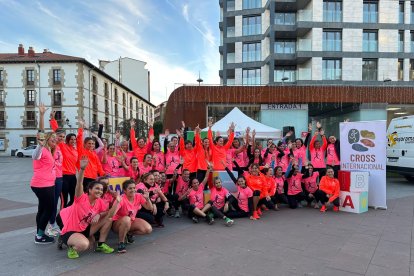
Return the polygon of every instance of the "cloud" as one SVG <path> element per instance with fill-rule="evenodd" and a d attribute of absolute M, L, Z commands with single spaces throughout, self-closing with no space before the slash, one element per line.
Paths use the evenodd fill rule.
<path fill-rule="evenodd" d="M 188 23 L 189 21 L 188 6 L 188 4 L 184 4 L 182 10 L 182 14 L 184 18 Z"/>
<path fill-rule="evenodd" d="M 50 10 L 43 6 L 40 2 L 36 2 L 37 5 L 40 10 L 51 17 L 57 20 L 59 20 L 59 17 L 54 14 Z"/>

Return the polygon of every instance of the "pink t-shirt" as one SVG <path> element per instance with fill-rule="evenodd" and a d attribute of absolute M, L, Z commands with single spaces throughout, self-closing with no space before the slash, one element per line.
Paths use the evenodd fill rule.
<path fill-rule="evenodd" d="M 247 150 L 244 150 L 238 153 L 236 153 L 237 149 L 231 148 L 229 150 L 231 154 L 232 159 L 236 159 L 235 160 L 241 168 L 242 167 L 246 167 L 248 163 L 246 163 L 246 158 L 247 160 L 249 159 L 245 157 L 247 156 L 246 151 Z M 233 163 L 231 164 L 232 168 L 234 166 Z"/>
<path fill-rule="evenodd" d="M 295 174 L 297 175 L 292 175 L 291 177 L 287 179 L 288 185 L 288 195 L 295 195 L 301 192 L 302 192 L 301 181 L 302 183 L 302 176 L 304 176 L 300 173 Z"/>
<path fill-rule="evenodd" d="M 296 162 L 299 162 L 299 158 L 300 159 L 302 160 L 302 164 L 305 164 L 306 162 L 306 148 L 307 147 L 303 146 L 302 147 L 298 149 L 299 148 L 294 147 L 292 151 Z"/>
<path fill-rule="evenodd" d="M 284 176 L 280 176 L 282 177 L 275 177 L 276 187 L 276 193 L 279 194 L 284 194 L 284 183 L 285 179 Z"/>
<path fill-rule="evenodd" d="M 159 194 L 154 192 L 154 190 L 158 189 L 158 190 L 160 189 L 159 185 L 155 183 L 152 187 L 151 185 L 148 189 L 147 186 L 143 183 L 142 182 L 137 185 L 136 186 L 136 191 L 141 190 L 148 193 L 153 192 L 153 193 L 150 197 L 150 199 L 152 202 L 156 202 L 156 201 L 159 196 Z"/>
<path fill-rule="evenodd" d="M 276 165 L 282 167 L 282 171 L 285 173 L 289 165 L 289 159 L 288 155 L 290 152 L 290 150 L 288 149 L 284 151 L 284 153 L 285 155 L 280 158 L 278 156 L 276 159 Z M 279 155 L 279 152 L 277 152 L 276 155 L 276 157 L 278 153 Z"/>
<path fill-rule="evenodd" d="M 152 152 L 152 155 L 155 161 L 155 165 L 154 169 L 158 170 L 160 172 L 164 172 L 165 170 L 165 160 L 164 153 L 160 151 L 161 152 Z"/>
<path fill-rule="evenodd" d="M 125 194 L 121 196 L 121 201 L 118 206 L 118 209 L 116 213 L 113 218 L 113 221 L 116 221 L 121 218 L 125 216 L 129 216 L 131 219 L 131 221 L 134 221 L 136 217 L 137 212 L 141 209 L 143 204 L 145 204 L 146 200 L 142 194 L 138 193 L 136 193 L 132 202 L 130 202 L 128 198 Z"/>
<path fill-rule="evenodd" d="M 177 185 L 175 191 L 176 194 L 180 197 L 181 197 L 188 191 L 189 187 L 189 182 L 185 182 L 180 175 L 177 179 Z"/>
<path fill-rule="evenodd" d="M 42 188 L 54 186 L 55 184 L 56 175 L 55 160 L 50 151 L 43 147 L 41 150 L 41 156 L 39 160 L 33 160 L 33 175 L 30 184 L 31 187 Z"/>
<path fill-rule="evenodd" d="M 114 199 L 114 198 L 109 192 L 105 192 L 107 193 L 104 193 L 102 197 L 101 196 L 102 199 L 105 203 L 107 207 L 106 208 L 108 211 L 109 209 L 109 208 Z"/>
<path fill-rule="evenodd" d="M 141 175 L 145 175 L 144 174 L 149 172 L 154 168 L 150 165 L 148 166 L 144 166 L 144 164 L 143 163 L 139 163 L 139 165 L 138 165 Z"/>
<path fill-rule="evenodd" d="M 92 219 L 98 214 L 106 211 L 106 203 L 100 198 L 96 199 L 95 204 L 91 206 L 88 194 L 85 193 L 78 197 L 75 196 L 74 203 L 70 206 L 61 210 L 60 213 L 64 226 L 61 233 L 62 235 L 68 232 L 72 231 L 77 232 L 81 232 L 85 230 L 90 224 Z"/>
<path fill-rule="evenodd" d="M 324 168 L 326 167 L 325 160 L 325 151 L 320 148 L 318 149 L 314 148 L 316 149 L 314 149 L 310 151 L 311 155 L 311 162 L 315 169 L 316 168 Z"/>
<path fill-rule="evenodd" d="M 106 174 L 108 174 L 113 177 L 116 177 L 121 176 L 123 170 L 124 169 L 120 168 L 121 164 L 117 158 L 113 156 L 108 156 L 108 154 L 106 158 L 107 162 L 102 164 L 103 170 L 104 170 Z"/>
<path fill-rule="evenodd" d="M 54 155 L 55 162 L 56 174 L 56 178 L 60 178 L 63 177 L 62 165 L 63 163 L 63 155 L 61 151 L 60 147 L 56 146 L 55 152 Z"/>
<path fill-rule="evenodd" d="M 340 160 L 335 150 L 335 145 L 331 143 L 327 146 L 327 158 L 326 163 L 329 165 L 340 165 Z"/>
<path fill-rule="evenodd" d="M 140 179 L 140 174 L 139 167 L 135 172 L 133 169 L 131 165 L 130 164 L 129 169 L 126 175 L 126 176 L 131 178 L 135 183 L 139 183 Z"/>
<path fill-rule="evenodd" d="M 237 186 L 237 195 L 236 197 L 238 201 L 239 208 L 246 212 L 249 212 L 248 201 L 249 198 L 253 196 L 253 191 L 248 187 L 242 188 L 239 186 Z"/>
<path fill-rule="evenodd" d="M 312 175 L 307 178 L 305 178 L 301 181 L 304 183 L 305 187 L 305 188 L 308 192 L 313 194 L 318 188 L 317 181 L 318 176 L 319 178 L 319 172 L 313 172 Z"/>
<path fill-rule="evenodd" d="M 204 184 L 200 184 L 197 191 L 196 191 L 193 189 L 192 188 L 188 196 L 189 201 L 191 205 L 195 205 L 196 208 L 201 209 L 204 207 Z"/>
<path fill-rule="evenodd" d="M 177 150 L 173 152 L 172 152 L 168 150 L 166 154 L 165 155 L 165 164 L 166 168 L 165 173 L 168 174 L 173 174 L 175 169 L 180 163 L 180 156 L 178 151 Z M 181 172 L 181 169 L 180 168 L 178 174 L 182 173 Z"/>
<path fill-rule="evenodd" d="M 223 208 L 225 204 L 225 200 L 228 194 L 229 194 L 228 190 L 224 187 L 222 187 L 219 189 L 213 186 L 211 189 L 210 199 L 213 201 L 213 205 L 217 208 L 219 209 Z"/>

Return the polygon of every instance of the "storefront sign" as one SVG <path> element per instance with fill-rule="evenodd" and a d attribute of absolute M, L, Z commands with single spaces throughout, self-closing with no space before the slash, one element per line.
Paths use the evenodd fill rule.
<path fill-rule="evenodd" d="M 261 104 L 261 110 L 308 110 L 308 104 Z"/>

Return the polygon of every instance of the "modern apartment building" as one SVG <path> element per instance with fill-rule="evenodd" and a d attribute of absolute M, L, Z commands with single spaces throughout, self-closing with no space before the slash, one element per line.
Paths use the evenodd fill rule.
<path fill-rule="evenodd" d="M 378 86 L 390 81 L 395 85 L 412 85 L 414 80 L 414 1 L 382 0 L 236 0 L 219 0 L 221 18 L 219 24 L 221 39 L 219 50 L 221 57 L 221 67 L 219 73 L 223 85 L 282 85 L 286 84 L 309 85 L 336 85 L 341 84 Z"/>
<path fill-rule="evenodd" d="M 56 110 L 56 118 L 60 127 L 72 132 L 76 129 L 78 120 L 83 118 L 89 127 L 96 128 L 100 120 L 104 125 L 104 135 L 108 138 L 113 137 L 115 131 L 122 121 L 136 118 L 147 122 L 153 120 L 155 106 L 132 90 L 92 64 L 83 58 L 57 54 L 46 50 L 37 54 L 31 46 L 27 53 L 20 44 L 16 53 L 0 53 L 0 155 L 10 155 L 11 151 L 23 147 L 29 146 L 35 142 L 38 125 L 38 103 L 44 103 L 51 110 Z M 47 120 L 44 127 L 49 128 Z"/>

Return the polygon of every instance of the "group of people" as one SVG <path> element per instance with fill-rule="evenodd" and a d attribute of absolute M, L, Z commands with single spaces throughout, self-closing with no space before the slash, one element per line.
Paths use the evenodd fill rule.
<path fill-rule="evenodd" d="M 134 243 L 134 236 L 151 234 L 153 227 L 164 227 L 164 215 L 178 218 L 185 213 L 195 224 L 204 219 L 210 225 L 218 218 L 227 226 L 233 225 L 235 218 L 247 217 L 254 221 L 260 219 L 266 210 L 279 210 L 282 203 L 293 209 L 306 205 L 324 212 L 332 206 L 333 211 L 339 211 L 339 182 L 337 178 L 340 163 L 339 142 L 334 136 L 326 137 L 321 125 L 317 122 L 316 129 L 312 136 L 312 125 L 305 137 L 292 139 L 293 133 L 289 132 L 276 143 L 270 138 L 264 148 L 256 141 L 255 130 L 246 129 L 244 138 L 234 138 L 235 123 L 230 125 L 225 138 L 216 132 L 214 139 L 212 130 L 213 122 L 209 120 L 207 138 L 202 138 L 199 126 L 194 127 L 194 140 L 187 140 L 187 129 L 184 122 L 170 140 L 169 130 L 165 130 L 164 151 L 159 140 L 154 139 L 153 129 L 149 129 L 147 138 L 141 137 L 136 138 L 134 120 L 130 121 L 131 127 L 129 140 L 121 140 L 121 134 L 117 131 L 114 144 L 101 137 L 102 125 L 98 134 L 88 133 L 84 122 L 80 119 L 78 132 L 66 134 L 58 125 L 54 117 L 54 111 L 50 115 L 50 125 L 54 132 L 44 133 L 44 117 L 47 109 L 41 103 L 39 107 L 40 121 L 36 150 L 33 154 L 33 174 L 31 188 L 38 198 L 39 204 L 36 218 L 37 230 L 34 243 L 43 244 L 52 243 L 58 235 L 58 248 L 67 247 L 67 257 L 78 258 L 80 252 L 93 248 L 98 252 L 111 253 L 116 251 L 105 242 L 111 230 L 118 235 L 117 253 L 125 253 L 127 244 Z M 224 187 L 221 177 L 211 178 L 211 171 L 226 171 L 235 185 L 233 194 Z M 122 184 L 122 195 L 108 188 L 110 177 L 128 177 Z M 58 209 L 59 198 L 62 205 Z"/>

